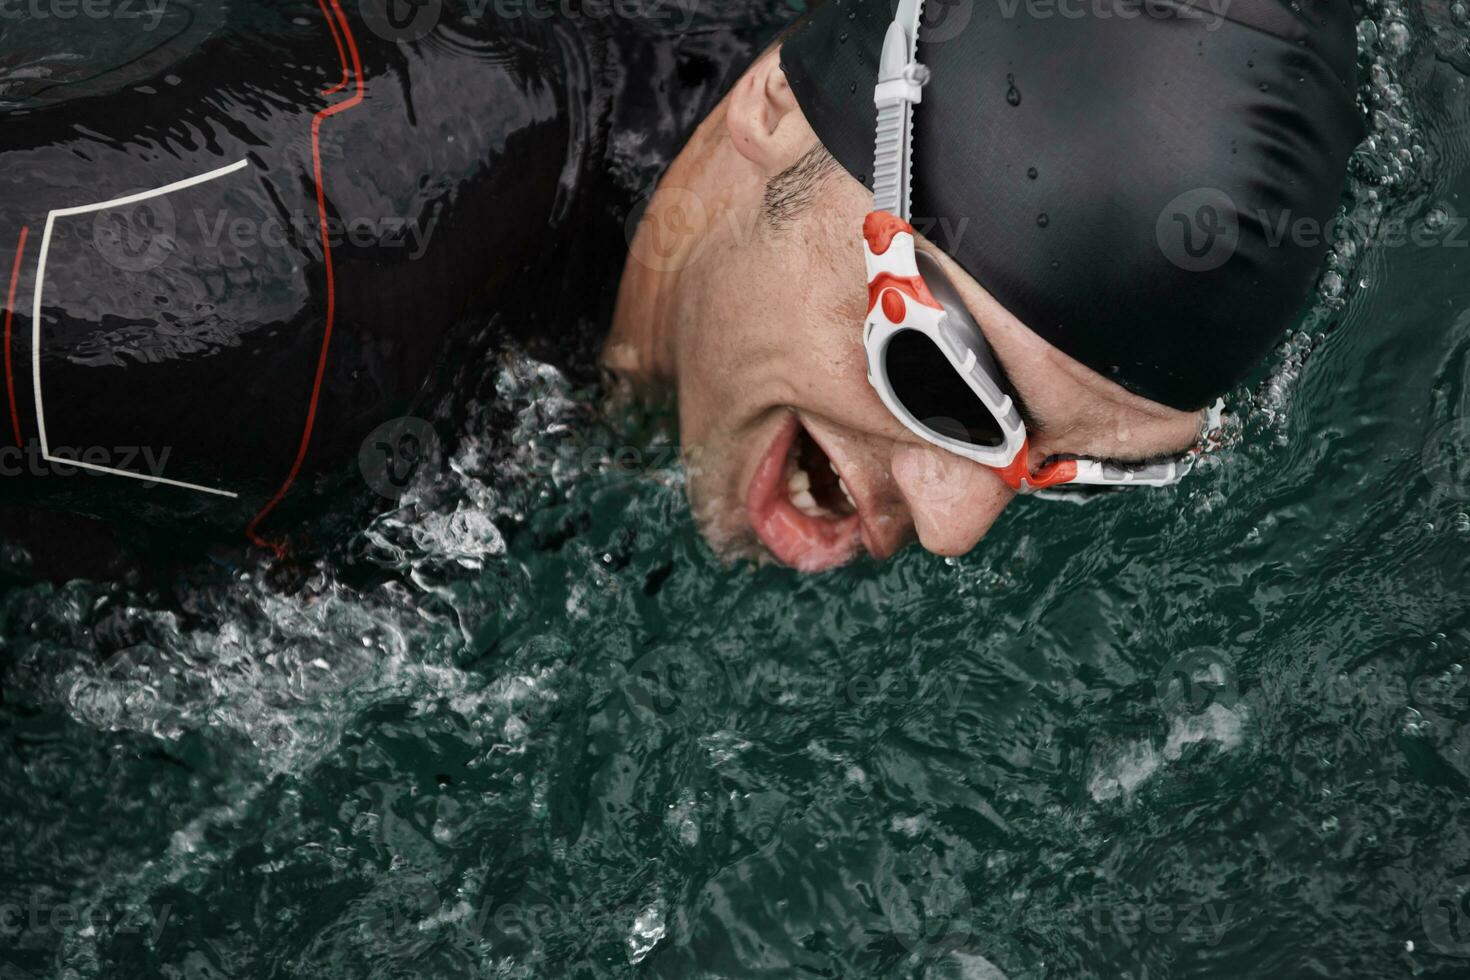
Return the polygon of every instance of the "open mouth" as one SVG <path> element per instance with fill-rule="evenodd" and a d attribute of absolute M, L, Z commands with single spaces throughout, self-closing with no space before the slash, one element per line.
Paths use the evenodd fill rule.
<path fill-rule="evenodd" d="M 762 542 L 781 562 L 803 571 L 821 571 L 843 564 L 855 556 L 862 547 L 860 519 L 854 502 L 830 458 L 794 416 L 776 437 L 761 460 L 747 492 L 747 510 L 752 526 Z"/>

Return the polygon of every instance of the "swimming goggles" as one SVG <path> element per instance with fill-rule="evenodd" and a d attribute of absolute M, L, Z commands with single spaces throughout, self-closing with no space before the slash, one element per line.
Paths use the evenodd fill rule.
<path fill-rule="evenodd" d="M 1176 483 L 1191 469 L 1201 447 L 1169 460 L 1126 466 L 1088 458 L 1058 458 L 1031 472 L 1028 436 L 1007 382 L 981 330 L 935 258 L 916 249 L 910 214 L 913 106 L 919 103 L 930 72 L 915 60 L 921 0 L 902 0 L 883 42 L 874 97 L 878 112 L 874 172 L 874 208 L 864 221 L 863 234 L 868 287 L 868 311 L 863 333 L 870 382 L 890 412 L 911 431 L 933 445 L 996 470 L 1007 484 L 1021 493 L 1070 486 L 1114 487 L 1163 486 Z M 1217 401 L 1206 417 L 1201 436 L 1219 428 L 1222 403 Z"/>

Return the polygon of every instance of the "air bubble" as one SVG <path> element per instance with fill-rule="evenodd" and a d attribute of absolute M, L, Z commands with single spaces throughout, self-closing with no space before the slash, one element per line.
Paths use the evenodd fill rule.
<path fill-rule="evenodd" d="M 1345 289 L 1343 277 L 1336 272 L 1328 272 L 1322 276 L 1319 292 L 1324 299 L 1331 300 L 1340 299 Z"/>
<path fill-rule="evenodd" d="M 1390 21 L 1384 29 L 1383 34 L 1384 43 L 1388 50 L 1397 55 L 1401 55 L 1407 52 L 1413 39 L 1407 26 L 1401 21 Z"/>

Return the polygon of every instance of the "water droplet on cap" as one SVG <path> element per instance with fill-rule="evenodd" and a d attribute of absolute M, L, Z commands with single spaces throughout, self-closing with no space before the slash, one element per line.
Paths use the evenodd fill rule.
<path fill-rule="evenodd" d="M 1049 217 L 1045 212 L 1038 214 L 1036 220 L 1037 226 L 1044 228 L 1048 226 L 1049 222 Z"/>
<path fill-rule="evenodd" d="M 1029 167 L 1026 174 L 1028 178 L 1033 180 L 1037 179 L 1038 175 L 1038 170 L 1034 167 Z"/>

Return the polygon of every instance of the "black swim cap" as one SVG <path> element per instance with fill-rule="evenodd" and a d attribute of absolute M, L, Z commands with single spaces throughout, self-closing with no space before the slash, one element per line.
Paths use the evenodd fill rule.
<path fill-rule="evenodd" d="M 917 54 L 933 75 L 915 112 L 913 223 L 1033 331 L 1069 355 L 1138 394 L 1179 409 L 1198 409 L 1238 383 L 1276 343 L 1306 295 L 1331 234 L 1349 154 L 1363 134 L 1354 88 L 1355 32 L 1349 0 L 977 0 L 929 0 Z M 829 0 L 807 15 L 782 46 L 782 65 L 800 105 L 824 146 L 852 175 L 869 184 L 876 116 L 872 98 L 881 43 L 897 0 Z"/>

